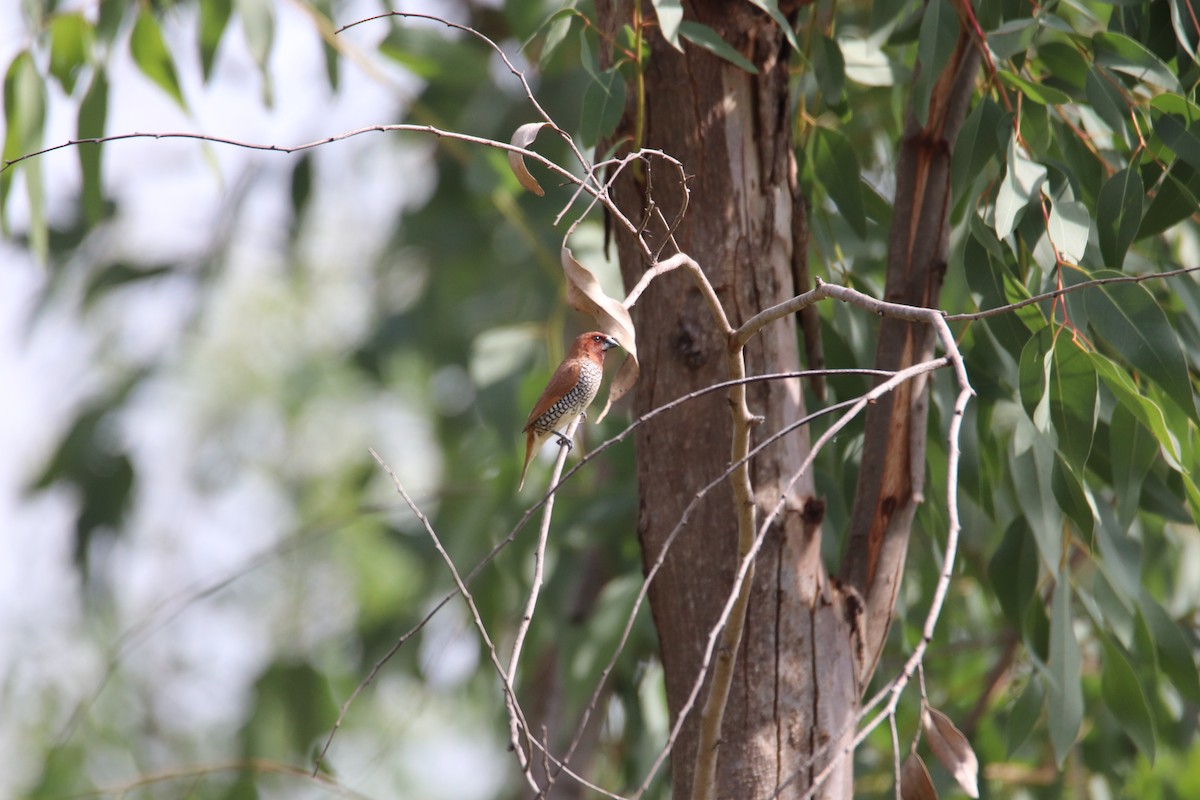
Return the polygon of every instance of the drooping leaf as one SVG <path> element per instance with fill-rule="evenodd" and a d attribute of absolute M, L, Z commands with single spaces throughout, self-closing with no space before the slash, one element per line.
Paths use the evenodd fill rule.
<path fill-rule="evenodd" d="M 6 131 L 3 148 L 3 160 L 9 161 L 37 150 L 41 147 L 46 114 L 46 90 L 30 51 L 18 52 L 5 73 L 3 105 Z M 35 158 L 22 163 L 30 206 L 30 234 L 34 251 L 44 262 L 48 249 L 48 239 L 45 215 L 41 159 Z M 8 231 L 6 208 L 15 170 L 10 168 L 0 172 L 0 224 L 0 230 Z"/>
<path fill-rule="evenodd" d="M 957 13 L 949 0 L 930 0 L 925 6 L 920 28 L 918 43 L 918 59 L 919 67 L 913 88 L 912 108 L 920 124 L 924 125 L 927 121 L 931 94 L 935 83 L 952 56 L 958 40 L 960 24 Z"/>
<path fill-rule="evenodd" d="M 67 94 L 73 94 L 77 72 L 87 63 L 93 44 L 94 37 L 93 28 L 83 14 L 76 12 L 55 15 L 51 20 L 49 29 L 51 44 L 50 72 L 59 82 Z"/>
<path fill-rule="evenodd" d="M 799 51 L 800 47 L 791 25 L 778 6 L 778 0 L 748 0 L 754 5 L 766 12 L 781 30 L 793 50 Z"/>
<path fill-rule="evenodd" d="M 1086 292 L 1086 303 L 1090 326 L 1107 344 L 1123 356 L 1141 374 L 1158 384 L 1182 412 L 1194 418 L 1196 410 L 1185 356 L 1177 335 L 1161 307 L 1146 288 L 1138 284 L 1125 283 L 1102 285 Z M 1099 271 L 1092 277 L 1099 278 L 1117 276 L 1115 272 Z"/>
<path fill-rule="evenodd" d="M 901 768 L 901 800 L 937 800 L 938 796 L 927 768 L 921 757 L 913 750 L 905 759 Z"/>
<path fill-rule="evenodd" d="M 582 143 L 587 146 L 593 146 L 597 142 L 611 134 L 617 127 L 624 109 L 626 93 L 625 81 L 618 68 L 611 68 L 601 72 L 596 79 L 590 81 L 584 94 L 582 109 L 581 136 Z"/>
<path fill-rule="evenodd" d="M 1108 68 L 1169 91 L 1180 91 L 1178 78 L 1161 60 L 1142 44 L 1120 33 L 1106 31 L 1094 35 L 1092 41 L 1097 63 Z"/>
<path fill-rule="evenodd" d="M 1171 114 L 1162 114 L 1154 121 L 1154 132 L 1178 157 L 1182 159 L 1194 169 L 1200 169 L 1200 139 L 1190 131 L 1188 127 L 1175 116 Z"/>
<path fill-rule="evenodd" d="M 1053 341 L 1048 378 L 1048 392 L 1050 420 L 1056 434 L 1059 450 L 1078 474 L 1082 475 L 1091 449 L 1096 423 L 1098 391 L 1098 376 L 1086 352 L 1067 335 L 1060 335 Z"/>
<path fill-rule="evenodd" d="M 710 27 L 690 20 L 684 20 L 678 25 L 679 34 L 682 38 L 702 48 L 751 74 L 758 74 L 758 68 L 743 56 Z"/>
<path fill-rule="evenodd" d="M 967 795 L 972 798 L 979 798 L 978 780 L 979 766 L 978 759 L 965 735 L 955 726 L 948 716 L 937 709 L 926 707 L 922 715 L 922 729 L 930 749 Z"/>
<path fill-rule="evenodd" d="M 1137 234 L 1141 224 L 1144 189 L 1141 178 L 1136 169 L 1126 168 L 1117 172 L 1105 182 L 1098 197 L 1096 220 L 1100 250 L 1106 265 L 1113 269 L 1120 269 L 1124 261 L 1125 255 Z"/>
<path fill-rule="evenodd" d="M 681 52 L 683 48 L 679 40 L 680 28 L 683 18 L 683 10 L 680 0 L 651 0 L 657 17 L 661 33 L 670 45 Z"/>
<path fill-rule="evenodd" d="M 1143 483 L 1158 453 L 1158 447 L 1151 433 L 1124 404 L 1119 404 L 1113 409 L 1109 427 L 1110 458 L 1117 517 L 1121 530 L 1127 530 L 1136 513 Z"/>
<path fill-rule="evenodd" d="M 812 51 L 812 66 L 819 86 L 827 104 L 833 106 L 841 102 L 843 96 L 846 73 L 846 65 L 840 48 L 836 40 L 822 35 L 814 36 Z"/>
<path fill-rule="evenodd" d="M 988 565 L 988 577 L 1003 612 L 1015 629 L 1020 629 L 1023 623 L 1025 610 L 1035 591 L 1039 575 L 1037 546 L 1027 520 L 1023 517 L 1016 517 L 1010 524 L 1000 544 Z"/>
<path fill-rule="evenodd" d="M 615 338 L 627 354 L 610 387 L 607 401 L 595 421 L 603 420 L 613 404 L 631 389 L 637 379 L 640 367 L 638 360 L 636 334 L 631 315 L 622 303 L 606 295 L 596 277 L 574 258 L 569 248 L 564 246 L 561 251 L 561 261 L 567 286 L 566 295 L 568 304 L 578 311 L 594 319 L 597 329 Z"/>
<path fill-rule="evenodd" d="M 1195 658 L 1196 648 L 1190 643 L 1178 624 L 1147 592 L 1143 591 L 1139 604 L 1141 615 L 1153 637 L 1161 668 L 1170 679 L 1175 689 L 1192 703 L 1200 702 L 1200 676 L 1197 671 Z"/>
<path fill-rule="evenodd" d="M 143 74 L 162 89 L 182 108 L 186 107 L 172 57 L 164 41 L 158 24 L 149 5 L 143 7 L 137 18 L 130 40 L 130 51 L 135 63 Z"/>
<path fill-rule="evenodd" d="M 199 4 L 199 23 L 197 31 L 202 72 L 205 82 L 210 81 L 217 51 L 231 15 L 232 11 L 232 0 L 208 0 Z"/>
<path fill-rule="evenodd" d="M 1032 198 L 1036 197 L 1047 175 L 1046 167 L 1032 160 L 1015 136 L 1009 142 L 1007 157 L 1007 170 L 998 192 L 995 213 L 995 227 L 997 235 L 1000 239 L 1005 239 L 1012 233 L 1021 214 Z"/>
<path fill-rule="evenodd" d="M 1065 572 L 1055 586 L 1051 606 L 1049 670 L 1051 679 L 1047 691 L 1050 734 L 1057 762 L 1060 767 L 1076 741 L 1082 721 L 1084 708 L 1081 681 L 1081 661 L 1079 647 L 1073 626 L 1071 606 L 1071 590 Z"/>
<path fill-rule="evenodd" d="M 860 175 L 860 164 L 853 146 L 843 133 L 830 128 L 817 127 L 813 132 L 810 150 L 813 172 L 852 229 L 861 237 L 866 235 L 866 217 Z"/>
<path fill-rule="evenodd" d="M 79 139 L 97 139 L 105 136 L 108 105 L 108 91 L 107 72 L 101 67 L 97 67 L 91 83 L 80 104 L 77 125 L 77 135 Z M 77 149 L 81 167 L 82 185 L 82 203 L 86 219 L 93 224 L 99 221 L 104 215 L 104 197 L 102 177 L 101 145 L 82 144 Z"/>
<path fill-rule="evenodd" d="M 1002 155 L 1001 145 L 995 134 L 1003 126 L 1004 114 L 997 104 L 988 97 L 983 97 L 967 117 L 959 134 L 952 157 L 951 170 L 951 185 L 956 203 L 991 162 Z"/>
<path fill-rule="evenodd" d="M 1119 402 L 1150 430 L 1172 468 L 1182 469 L 1181 439 L 1170 427 L 1161 407 L 1141 392 L 1125 370 L 1100 353 L 1090 353 L 1098 374 Z"/>
<path fill-rule="evenodd" d="M 528 170 L 524 161 L 524 157 L 521 153 L 509 150 L 507 156 L 510 166 L 522 187 L 540 197 L 545 194 L 541 186 Z M 515 132 L 510 142 L 513 146 L 528 150 L 540 131 L 550 124 L 545 122 L 523 124 Z"/>
<path fill-rule="evenodd" d="M 1012 757 L 1028 739 L 1042 711 L 1045 695 L 1040 681 L 1031 677 L 1009 713 L 1006 735 L 1007 756 Z"/>
<path fill-rule="evenodd" d="M 1078 264 L 1082 259 L 1086 250 L 1090 231 L 1090 217 L 1088 209 L 1084 203 L 1077 201 L 1060 200 L 1053 203 L 1049 217 L 1048 232 L 1061 258 L 1069 263 Z"/>
<path fill-rule="evenodd" d="M 1063 514 L 1053 490 L 1055 455 L 1049 440 L 1035 434 L 1030 446 L 1025 452 L 1010 456 L 1010 467 L 1015 489 L 1022 502 L 1022 511 L 1033 533 L 1043 565 L 1052 575 L 1057 575 L 1061 565 L 1063 549 Z"/>
<path fill-rule="evenodd" d="M 263 103 L 268 106 L 273 104 L 273 82 L 269 67 L 269 62 L 275 34 L 274 8 L 271 0 L 235 0 L 247 48 L 258 67 L 263 88 Z"/>
<path fill-rule="evenodd" d="M 1091 108 L 1100 118 L 1120 139 L 1129 148 L 1131 140 L 1128 128 L 1129 102 L 1123 95 L 1119 87 L 1119 82 L 1112 74 L 1100 67 L 1093 66 L 1089 71 L 1085 81 L 1085 94 Z"/>

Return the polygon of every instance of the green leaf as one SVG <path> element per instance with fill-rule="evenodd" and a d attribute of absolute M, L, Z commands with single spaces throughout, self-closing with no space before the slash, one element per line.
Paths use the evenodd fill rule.
<path fill-rule="evenodd" d="M 186 108 L 171 55 L 166 46 L 159 27 L 148 4 L 139 14 L 130 39 L 130 50 L 134 61 L 143 74 L 169 95 L 182 108 Z"/>
<path fill-rule="evenodd" d="M 1049 217 L 1048 232 L 1060 256 L 1069 263 L 1078 264 L 1082 259 L 1086 250 L 1090 231 L 1090 214 L 1085 204 L 1078 201 L 1059 200 L 1053 203 Z"/>
<path fill-rule="evenodd" d="M 105 215 L 102 175 L 102 144 L 82 144 L 77 149 L 81 167 L 82 183 L 82 203 L 86 219 L 93 225 Z M 105 135 L 108 104 L 108 84 L 105 69 L 97 67 L 90 86 L 80 104 L 77 125 L 78 139 L 96 139 Z"/>
<path fill-rule="evenodd" d="M 998 105 L 987 96 L 978 102 L 965 121 L 955 144 L 951 166 L 951 176 L 952 196 L 958 201 L 993 160 L 998 160 L 1002 152 L 995 132 L 1002 127 L 1005 115 Z"/>
<path fill-rule="evenodd" d="M 845 61 L 837 41 L 822 35 L 814 37 L 812 49 L 812 66 L 818 83 L 827 105 L 833 106 L 841 102 L 844 90 L 845 78 Z"/>
<path fill-rule="evenodd" d="M 263 86 L 263 98 L 266 105 L 271 106 L 273 94 L 271 75 L 269 69 L 269 60 L 274 38 L 274 13 L 271 0 L 236 0 L 237 7 L 245 41 L 250 54 L 259 68 Z"/>
<path fill-rule="evenodd" d="M 1041 105 L 1064 105 L 1072 102 L 1071 97 L 1064 92 L 1041 84 L 1034 83 L 1014 73 L 1004 70 L 997 70 L 997 75 L 1002 82 L 1019 91 L 1032 101 Z"/>
<path fill-rule="evenodd" d="M 1194 169 L 1200 169 L 1200 139 L 1190 132 L 1187 126 L 1175 116 L 1170 114 L 1159 115 L 1154 124 L 1154 132 L 1167 146 Z"/>
<path fill-rule="evenodd" d="M 658 20 L 660 30 L 668 43 L 681 53 L 683 49 L 679 39 L 683 16 L 683 10 L 680 0 L 651 0 Z"/>
<path fill-rule="evenodd" d="M 810 149 L 813 171 L 817 179 L 833 201 L 850 227 L 861 237 L 865 237 L 867 231 L 865 209 L 860 176 L 860 165 L 853 146 L 847 137 L 839 131 L 824 127 L 816 127 L 813 132 Z"/>
<path fill-rule="evenodd" d="M 1160 406 L 1143 395 L 1126 371 L 1102 354 L 1090 353 L 1098 374 L 1120 404 L 1128 410 L 1153 433 L 1169 464 L 1173 469 L 1182 470 L 1181 438 L 1172 431 Z"/>
<path fill-rule="evenodd" d="M 1194 419 L 1196 410 L 1186 360 L 1177 335 L 1162 309 L 1147 289 L 1138 284 L 1108 284 L 1090 290 L 1085 294 L 1090 327 L 1110 346 L 1124 357 L 1141 374 L 1157 383 L 1182 412 Z M 1120 273 L 1099 270 L 1093 278 L 1114 277 Z"/>
<path fill-rule="evenodd" d="M 1109 507 L 1100 505 L 1100 523 L 1095 528 L 1094 541 L 1098 552 L 1094 552 L 1103 573 L 1109 580 L 1112 590 L 1127 601 L 1132 602 L 1136 600 L 1141 591 L 1142 549 L 1138 541 L 1123 531 Z"/>
<path fill-rule="evenodd" d="M 1028 298 L 1029 294 L 1023 282 L 1017 279 L 1013 271 L 1011 252 L 1000 246 L 995 234 L 977 214 L 969 214 L 970 234 L 963 250 L 963 263 L 968 284 L 972 292 L 978 293 L 981 308 L 995 308 Z M 1029 339 L 1031 329 L 1041 329 L 1046 323 L 1037 305 L 1030 305 L 1012 313 L 1002 314 L 988 318 L 983 322 L 1007 351 L 1017 360 Z"/>
<path fill-rule="evenodd" d="M 1007 170 L 997 195 L 995 213 L 995 228 L 998 238 L 1005 239 L 1014 229 L 1020 215 L 1033 197 L 1037 196 L 1047 176 L 1046 167 L 1032 160 L 1014 136 L 1010 138 L 1007 157 Z"/>
<path fill-rule="evenodd" d="M 41 147 L 46 114 L 46 89 L 30 52 L 26 49 L 16 55 L 5 73 L 3 103 L 6 130 L 3 149 L 3 160 L 8 161 L 36 151 Z M 32 249 L 44 263 L 48 253 L 48 237 L 43 196 L 42 159 L 35 158 L 22 163 L 30 207 L 30 233 Z M 0 173 L 0 230 L 8 232 L 6 210 L 8 197 L 16 170 L 10 168 Z"/>
<path fill-rule="evenodd" d="M 766 12 L 781 30 L 789 44 L 794 51 L 800 51 L 800 46 L 791 25 L 779 8 L 777 0 L 749 0 L 752 4 Z"/>
<path fill-rule="evenodd" d="M 1050 684 L 1047 688 L 1050 734 L 1059 768 L 1075 743 L 1082 722 L 1084 709 L 1081 682 L 1081 663 L 1079 647 L 1073 625 L 1071 606 L 1071 589 L 1064 573 L 1055 586 L 1051 607 L 1049 668 Z"/>
<path fill-rule="evenodd" d="M 1028 739 L 1041 714 L 1045 696 L 1041 683 L 1036 677 L 1031 677 L 1012 708 L 1008 717 L 1006 737 L 1007 756 L 1011 758 Z"/>
<path fill-rule="evenodd" d="M 758 68 L 724 40 L 710 27 L 690 20 L 686 20 L 679 23 L 679 35 L 685 39 L 751 74 L 758 74 Z"/>
<path fill-rule="evenodd" d="M 1116 511 L 1121 530 L 1127 530 L 1136 514 L 1143 483 L 1158 453 L 1158 446 L 1152 434 L 1125 405 L 1119 404 L 1113 409 L 1109 428 L 1110 460 L 1112 467 L 1112 482 L 1117 505 Z"/>
<path fill-rule="evenodd" d="M 1063 552 L 1063 514 L 1053 490 L 1055 457 L 1054 452 L 1047 439 L 1035 435 L 1029 448 L 1025 452 L 1013 455 L 1010 460 L 1010 470 L 1017 496 L 1021 499 L 1021 509 L 1033 533 L 1044 566 L 1051 575 L 1058 575 Z"/>
<path fill-rule="evenodd" d="M 1092 41 L 1096 63 L 1118 72 L 1129 75 L 1141 81 L 1172 91 L 1180 92 L 1178 77 L 1162 61 L 1143 45 L 1128 37 L 1116 32 L 1102 32 L 1094 35 Z"/>
<path fill-rule="evenodd" d="M 567 37 L 574 22 L 579 16 L 573 1 L 565 6 L 554 11 L 524 43 L 522 49 L 526 49 L 544 31 L 544 37 L 539 55 L 539 64 L 544 67 Z"/>
<path fill-rule="evenodd" d="M 951 58 L 957 43 L 960 26 L 957 13 L 948 0 L 929 0 L 924 9 L 918 42 L 918 56 L 919 70 L 916 76 L 912 98 L 912 108 L 921 126 L 926 123 L 933 86 Z"/>
<path fill-rule="evenodd" d="M 232 7 L 232 0 L 207 0 L 199 4 L 199 13 L 198 40 L 203 78 L 206 83 L 210 80 L 217 50 L 231 15 Z"/>
<path fill-rule="evenodd" d="M 1200 676 L 1197 672 L 1194 648 L 1178 625 L 1155 600 L 1143 591 L 1139 604 L 1144 621 L 1153 636 L 1162 672 L 1166 673 L 1176 690 L 1193 703 L 1200 702 Z"/>
<path fill-rule="evenodd" d="M 1133 669 L 1119 647 L 1105 639 L 1104 646 L 1104 664 L 1101 681 L 1101 692 L 1107 707 L 1121 723 L 1122 729 L 1133 741 L 1151 763 L 1155 760 L 1156 742 L 1153 717 L 1141 685 Z"/>
<path fill-rule="evenodd" d="M 1094 66 L 1089 70 L 1085 83 L 1085 91 L 1088 102 L 1101 119 L 1124 143 L 1126 147 L 1130 147 L 1131 137 L 1128 126 L 1129 103 L 1118 87 L 1119 83 L 1109 72 Z"/>
<path fill-rule="evenodd" d="M 1092 537 L 1095 527 L 1096 511 L 1079 477 L 1074 473 L 1060 454 L 1055 454 L 1051 472 L 1051 485 L 1053 496 L 1062 512 L 1074 523 L 1080 534 L 1084 539 Z"/>
<path fill-rule="evenodd" d="M 624 109 L 626 94 L 625 80 L 615 66 L 600 73 L 595 80 L 590 80 L 585 91 L 582 106 L 581 139 L 585 146 L 594 146 L 596 142 L 612 133 L 619 123 Z"/>
<path fill-rule="evenodd" d="M 87 63 L 92 47 L 94 36 L 92 26 L 81 13 L 56 14 L 52 19 L 49 28 L 51 44 L 50 72 L 59 82 L 65 92 L 70 95 L 74 90 L 75 79 L 79 70 Z"/>
<path fill-rule="evenodd" d="M 1017 516 L 1009 526 L 1000 545 L 988 564 L 988 578 L 1003 612 L 1015 629 L 1020 630 L 1028 603 L 1033 597 L 1038 581 L 1038 553 L 1036 543 L 1027 521 Z"/>
<path fill-rule="evenodd" d="M 1022 404 L 1031 420 L 1039 431 L 1049 432 L 1051 428 L 1048 387 L 1052 366 L 1053 330 L 1048 326 L 1043 328 L 1030 338 L 1022 352 L 1019 363 L 1019 393 Z"/>
<path fill-rule="evenodd" d="M 1136 236 L 1142 220 L 1142 206 L 1144 194 L 1144 187 L 1138 171 L 1132 168 L 1124 168 L 1107 180 L 1101 189 L 1097 204 L 1096 220 L 1100 250 L 1106 266 L 1119 270 L 1124 261 L 1126 252 Z"/>
<path fill-rule="evenodd" d="M 1058 449 L 1078 475 L 1082 475 L 1090 452 L 1095 430 L 1099 380 L 1089 356 L 1067 335 L 1060 335 L 1053 341 L 1048 376 L 1048 394 L 1050 419 L 1057 437 Z"/>

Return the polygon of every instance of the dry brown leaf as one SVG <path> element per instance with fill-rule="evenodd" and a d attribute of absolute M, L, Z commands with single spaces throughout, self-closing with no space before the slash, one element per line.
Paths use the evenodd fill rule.
<path fill-rule="evenodd" d="M 529 191 L 540 197 L 544 195 L 544 190 L 528 170 L 525 164 L 523 155 L 518 152 L 509 150 L 507 154 L 510 166 L 521 185 Z M 541 129 L 550 125 L 546 122 L 527 123 L 519 127 L 514 134 L 510 143 L 514 146 L 526 149 L 533 143 Z"/>
<path fill-rule="evenodd" d="M 628 392 L 636 381 L 640 370 L 637 354 L 635 329 L 629 312 L 621 302 L 605 295 L 596 277 L 574 258 L 569 248 L 564 246 L 560 254 L 567 286 L 566 299 L 574 309 L 594 319 L 597 329 L 615 338 L 628 355 L 611 384 L 608 398 L 596 421 L 604 419 L 613 404 Z"/>
<path fill-rule="evenodd" d="M 901 769 L 901 794 L 902 800 L 937 800 L 938 796 L 933 784 L 927 768 L 918 754 L 913 750 L 903 762 Z"/>
<path fill-rule="evenodd" d="M 955 779 L 967 795 L 972 798 L 979 798 L 978 781 L 978 760 L 966 737 L 946 715 L 936 709 L 926 707 L 922 715 L 922 728 L 930 749 L 944 767 Z"/>

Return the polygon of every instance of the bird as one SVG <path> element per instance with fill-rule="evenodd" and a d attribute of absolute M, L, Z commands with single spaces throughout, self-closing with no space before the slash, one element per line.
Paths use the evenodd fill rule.
<path fill-rule="evenodd" d="M 526 454 L 518 491 L 522 489 L 529 466 L 534 456 L 550 436 L 557 436 L 560 446 L 573 447 L 572 440 L 562 433 L 577 417 L 583 415 L 596 396 L 602 380 L 605 351 L 620 346 L 614 338 L 601 332 L 594 331 L 580 335 L 575 339 L 565 357 L 553 374 L 530 414 L 523 431 L 526 435 Z"/>

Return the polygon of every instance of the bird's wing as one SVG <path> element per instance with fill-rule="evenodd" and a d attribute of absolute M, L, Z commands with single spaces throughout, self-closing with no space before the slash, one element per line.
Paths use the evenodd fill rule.
<path fill-rule="evenodd" d="M 553 374 L 530 414 L 523 430 L 528 431 L 534 421 L 540 417 L 560 399 L 574 388 L 579 381 L 580 371 L 580 363 L 578 359 L 569 359 L 563 361 Z"/>

